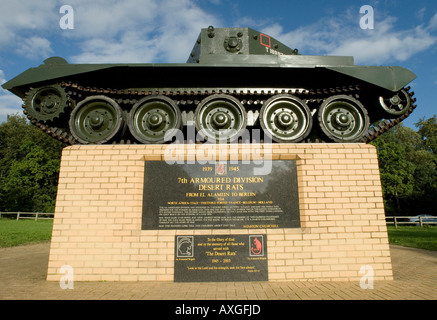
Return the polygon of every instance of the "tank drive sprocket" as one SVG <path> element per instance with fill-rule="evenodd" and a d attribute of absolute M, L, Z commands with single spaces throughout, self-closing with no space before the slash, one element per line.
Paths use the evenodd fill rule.
<path fill-rule="evenodd" d="M 71 107 L 74 103 L 67 95 L 64 88 L 60 84 L 55 84 L 32 89 L 26 96 L 24 104 L 25 113 L 29 119 L 33 119 L 39 122 L 46 122 L 53 121 L 66 111 L 67 108 Z"/>

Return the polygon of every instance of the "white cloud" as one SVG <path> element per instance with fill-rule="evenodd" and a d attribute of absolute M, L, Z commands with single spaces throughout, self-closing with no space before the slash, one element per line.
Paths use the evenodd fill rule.
<path fill-rule="evenodd" d="M 428 10 L 425 7 L 420 9 L 415 13 L 415 15 L 418 19 L 422 21 L 424 19 L 426 11 Z"/>
<path fill-rule="evenodd" d="M 430 18 L 429 27 L 428 25 L 429 30 L 437 30 L 437 12 L 436 15 L 435 13 L 431 19 Z"/>
<path fill-rule="evenodd" d="M 125 34 L 115 41 L 111 39 L 90 39 L 85 41 L 81 44 L 82 52 L 78 55 L 71 58 L 73 63 L 112 63 L 116 62 L 133 63 L 138 63 L 146 61 L 150 61 L 155 58 L 157 54 L 157 50 L 151 46 L 147 39 L 141 39 L 138 36 L 131 33 L 132 34 Z"/>
<path fill-rule="evenodd" d="M 74 9 L 74 23 L 75 29 L 71 32 L 65 32 L 64 35 L 75 38 L 89 39 L 90 38 L 99 38 L 103 37 L 108 38 L 118 36 L 124 32 L 129 31 L 142 30 L 144 33 L 150 31 L 150 26 L 153 21 L 157 11 L 159 2 L 155 0 L 126 0 L 122 1 L 116 0 L 71 0 L 67 2 Z"/>
<path fill-rule="evenodd" d="M 7 116 L 10 115 L 17 113 L 22 114 L 22 110 L 21 106 L 22 104 L 22 100 L 16 96 L 15 96 L 11 94 L 0 94 L 0 123 L 4 122 L 7 120 Z"/>
<path fill-rule="evenodd" d="M 15 52 L 29 59 L 44 58 L 49 56 L 54 52 L 51 48 L 50 41 L 44 38 L 34 36 L 36 37 L 26 38 L 28 39 L 23 39 L 17 44 Z"/>
<path fill-rule="evenodd" d="M 427 50 L 437 42 L 437 38 L 420 26 L 412 29 L 401 31 L 392 31 L 392 21 L 388 19 L 379 23 L 381 29 L 379 31 L 376 26 L 373 34 L 367 36 L 350 38 L 340 42 L 337 48 L 328 53 L 334 55 L 350 55 L 354 56 L 357 63 L 363 63 L 382 64 L 391 61 L 404 61 L 410 58 L 417 53 Z"/>
<path fill-rule="evenodd" d="M 152 0 L 142 1 L 138 0 L 116 1 L 98 0 L 91 2 L 82 0 L 70 1 L 75 11 L 75 30 L 68 36 L 75 39 L 82 39 L 80 43 L 81 52 L 69 58 L 73 63 L 114 62 L 185 62 L 201 29 L 218 22 L 214 16 L 205 12 L 192 1 L 186 0 Z"/>
<path fill-rule="evenodd" d="M 59 21 L 59 13 L 58 15 L 55 9 L 57 0 L 33 1 L 35 0 L 16 0 L 12 1 L 0 1 L 0 47 L 6 47 L 16 45 L 20 40 L 25 32 L 27 38 L 30 33 L 40 34 L 46 32 Z"/>
<path fill-rule="evenodd" d="M 67 60 L 75 62 L 185 62 L 201 28 L 205 28 L 212 24 L 219 24 L 215 17 L 201 9 L 194 0 L 81 0 L 47 0 L 43 1 L 25 0 L 15 0 L 13 1 L 0 1 L 0 50 L 7 50 L 29 59 L 38 59 L 47 57 L 53 53 L 51 41 L 61 38 L 70 42 L 70 48 L 74 48 Z M 74 9 L 74 29 L 62 30 L 58 24 L 63 14 L 58 11 L 63 4 L 69 4 Z"/>
<path fill-rule="evenodd" d="M 2 88 L 1 85 L 6 82 L 5 77 L 3 70 L 0 70 L 0 123 L 7 120 L 7 116 L 16 113 L 21 113 L 22 111 L 21 104 L 22 106 L 22 100 L 18 97 L 10 93 Z"/>
<path fill-rule="evenodd" d="M 405 30 L 395 30 L 396 18 L 388 17 L 381 21 L 375 21 L 375 28 L 371 30 L 360 30 L 356 16 L 347 13 L 342 16 L 322 20 L 308 26 L 304 26 L 289 32 L 284 32 L 283 28 L 277 24 L 272 25 L 264 29 L 264 31 L 293 48 L 298 48 L 300 53 L 314 55 L 340 55 L 353 56 L 357 64 L 382 64 L 395 61 L 405 61 L 417 53 L 425 51 L 437 43 L 437 37 L 431 32 L 437 29 L 437 14 L 432 17 L 428 24 Z"/>
<path fill-rule="evenodd" d="M 19 55 L 29 59 L 37 59 L 44 57 L 52 53 L 49 42 L 46 37 L 41 37 L 42 34 L 47 35 L 51 34 L 54 26 L 59 26 L 59 15 L 56 9 L 56 4 L 57 0 L 50 0 L 38 2 L 31 0 L 16 0 L 12 1 L 0 1 L 0 49 L 14 52 Z"/>

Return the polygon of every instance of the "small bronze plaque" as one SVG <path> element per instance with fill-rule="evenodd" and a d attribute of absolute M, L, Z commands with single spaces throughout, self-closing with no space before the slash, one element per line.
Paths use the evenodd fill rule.
<path fill-rule="evenodd" d="M 267 244 L 267 239 L 265 234 L 243 235 L 210 235 L 206 236 L 192 235 L 181 235 L 175 236 L 175 249 L 174 282 L 213 282 L 236 281 L 268 281 Z"/>

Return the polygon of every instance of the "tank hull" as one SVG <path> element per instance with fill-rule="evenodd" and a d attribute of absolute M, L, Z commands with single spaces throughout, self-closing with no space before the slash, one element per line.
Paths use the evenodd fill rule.
<path fill-rule="evenodd" d="M 85 86 L 120 88 L 162 88 L 217 87 L 223 86 L 230 87 L 326 87 L 362 82 L 394 92 L 398 91 L 415 79 L 416 75 L 407 69 L 396 66 L 354 66 L 352 57 L 310 56 L 226 56 L 220 57 L 214 56 L 198 64 L 76 64 L 60 63 L 52 63 L 51 58 L 47 59 L 45 63 L 35 68 L 31 68 L 1 86 L 6 89 L 21 97 L 25 96 L 26 91 L 31 87 L 37 87 L 48 84 L 69 81 L 80 83 Z"/>

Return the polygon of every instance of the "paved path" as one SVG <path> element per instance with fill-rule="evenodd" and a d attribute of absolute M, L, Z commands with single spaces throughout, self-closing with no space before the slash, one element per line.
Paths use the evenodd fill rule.
<path fill-rule="evenodd" d="M 58 282 L 49 282 L 45 280 L 49 253 L 49 242 L 36 244 L 9 248 L 0 248 L 0 299 L 43 299 L 100 299 L 123 300 L 127 299 L 180 300 L 204 299 L 209 300 L 238 300 L 242 299 L 257 300 L 280 300 L 284 299 L 291 300 L 325 299 L 338 300 L 375 299 L 379 300 L 406 299 L 410 300 L 437 299 L 437 252 L 394 246 L 390 246 L 391 250 L 394 277 L 394 281 L 374 281 L 374 289 L 361 290 L 359 283 L 351 282 L 235 282 L 203 283 L 124 282 L 75 282 L 73 290 L 62 290 Z"/>

